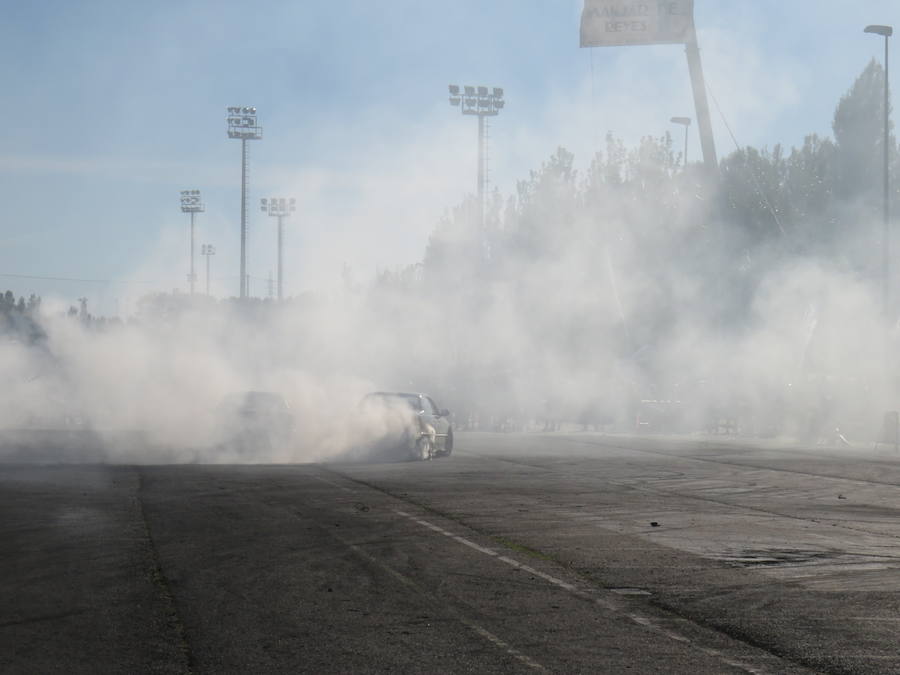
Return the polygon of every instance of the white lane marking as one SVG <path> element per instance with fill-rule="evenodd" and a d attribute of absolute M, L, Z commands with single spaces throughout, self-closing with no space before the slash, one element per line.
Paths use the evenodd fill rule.
<path fill-rule="evenodd" d="M 448 531 L 428 521 L 421 519 L 401 510 L 395 510 L 396 513 L 464 545 L 503 562 L 517 569 L 525 571 L 569 592 L 593 601 L 607 609 L 615 609 L 614 605 L 596 597 L 590 596 L 569 583 L 524 564 L 488 548 L 479 545 L 465 538 Z"/>
<path fill-rule="evenodd" d="M 455 616 L 461 623 L 530 668 L 543 672 L 548 672 L 547 668 L 516 649 L 483 627 L 461 616 Z M 424 596 L 427 592 L 414 581 L 372 556 L 356 545 L 329 531 L 330 535 L 352 550 L 356 554 L 385 572 L 404 585 L 414 590 Z"/>
<path fill-rule="evenodd" d="M 334 487 L 346 492 L 353 492 L 353 490 L 342 485 L 336 483 L 320 476 L 313 474 L 307 474 L 311 477 Z"/>
<path fill-rule="evenodd" d="M 658 624 L 651 618 L 635 613 L 623 611 L 621 605 L 580 589 L 569 583 L 531 567 L 451 532 L 432 523 L 401 510 L 395 509 L 395 513 L 440 534 L 513 567 L 527 572 L 571 593 L 578 597 L 589 601 L 612 612 L 621 614 L 633 622 L 678 642 L 689 644 L 706 655 L 716 658 L 731 666 L 755 675 L 764 675 L 771 671 L 735 659 L 714 648 L 709 648 L 695 643 L 688 637 Z"/>
<path fill-rule="evenodd" d="M 527 572 L 533 575 L 543 579 L 559 587 L 572 593 L 580 593 L 576 587 L 566 582 L 544 573 L 529 566 L 514 560 L 505 556 L 498 556 L 498 559 L 509 565 Z"/>
<path fill-rule="evenodd" d="M 651 629 L 657 630 L 671 639 L 681 642 L 687 643 L 691 642 L 689 638 L 673 631 L 658 626 L 650 619 L 642 615 L 631 613 L 629 613 L 625 616 L 636 623 Z"/>
<path fill-rule="evenodd" d="M 395 510 L 396 513 L 412 520 L 415 522 L 473 549 L 490 556 L 497 557 L 499 554 L 489 548 L 483 547 L 469 540 L 454 534 L 440 527 L 429 522 L 415 517 L 403 511 Z"/>
<path fill-rule="evenodd" d="M 547 672 L 546 668 L 526 655 L 520 652 L 499 638 L 480 626 L 463 619 L 463 623 L 483 637 L 508 653 L 526 665 L 536 670 Z"/>

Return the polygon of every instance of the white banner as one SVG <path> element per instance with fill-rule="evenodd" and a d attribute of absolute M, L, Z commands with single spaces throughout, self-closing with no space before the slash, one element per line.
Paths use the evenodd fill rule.
<path fill-rule="evenodd" d="M 580 46 L 587 47 L 684 43 L 690 40 L 693 33 L 693 0 L 651 0 L 643 2 L 631 2 L 619 0 L 585 0 L 581 21 Z"/>

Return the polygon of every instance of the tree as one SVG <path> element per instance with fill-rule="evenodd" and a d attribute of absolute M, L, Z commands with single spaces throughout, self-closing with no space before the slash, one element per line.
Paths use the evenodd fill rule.
<path fill-rule="evenodd" d="M 726 213 L 743 235 L 742 247 L 755 247 L 774 237 L 786 235 L 785 217 L 787 209 L 784 187 L 788 170 L 781 146 L 777 144 L 771 152 L 766 149 L 760 150 L 750 147 L 736 151 L 721 161 L 722 195 L 726 204 Z"/>
<path fill-rule="evenodd" d="M 836 194 L 843 199 L 866 198 L 882 186 L 882 164 L 884 137 L 884 71 L 880 64 L 872 59 L 849 90 L 841 99 L 836 108 L 832 127 L 836 144 Z M 895 143 L 892 136 L 889 151 L 895 154 Z"/>
<path fill-rule="evenodd" d="M 835 192 L 837 187 L 836 166 L 836 146 L 832 140 L 812 134 L 806 137 L 801 148 L 793 148 L 786 165 L 785 202 L 787 209 L 786 218 L 791 224 L 796 247 L 807 252 L 816 249 L 828 250 L 839 232 L 835 210 Z"/>
<path fill-rule="evenodd" d="M 560 146 L 539 171 L 531 171 L 528 180 L 519 181 L 517 187 L 517 210 L 512 214 L 515 224 L 507 229 L 511 238 L 510 245 L 515 252 L 527 258 L 538 258 L 554 254 L 555 250 L 566 243 L 576 217 L 577 197 L 577 173 L 574 167 L 574 155 Z"/>

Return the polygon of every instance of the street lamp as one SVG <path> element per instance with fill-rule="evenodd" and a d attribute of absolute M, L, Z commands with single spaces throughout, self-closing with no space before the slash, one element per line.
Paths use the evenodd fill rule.
<path fill-rule="evenodd" d="M 889 297 L 890 242 L 889 229 L 890 206 L 889 199 L 889 63 L 888 38 L 892 36 L 893 30 L 891 26 L 881 25 L 868 25 L 863 32 L 884 36 L 884 125 L 883 158 L 883 186 L 884 190 L 883 199 L 883 258 L 882 262 L 883 290 L 883 311 L 886 322 L 890 318 Z"/>
<path fill-rule="evenodd" d="M 452 106 L 459 106 L 463 115 L 474 115 L 478 117 L 478 174 L 477 192 L 479 208 L 479 223 L 483 229 L 484 224 L 486 173 L 486 117 L 497 116 L 505 105 L 503 88 L 495 87 L 489 92 L 488 88 L 483 86 L 465 86 L 461 88 L 457 85 L 449 85 L 449 101 Z"/>
<path fill-rule="evenodd" d="M 190 293 L 194 295 L 196 277 L 194 270 L 194 243 L 195 221 L 195 214 L 204 211 L 205 209 L 201 199 L 199 190 L 181 190 L 181 208 L 182 212 L 190 214 L 190 273 L 188 278 L 190 285 Z"/>
<path fill-rule="evenodd" d="M 683 165 L 685 169 L 687 167 L 688 145 L 688 132 L 692 121 L 690 117 L 672 117 L 669 122 L 676 124 L 683 125 L 685 129 L 684 136 L 684 146 Z"/>
<path fill-rule="evenodd" d="M 246 270 L 247 209 L 247 192 L 248 184 L 247 169 L 248 159 L 247 140 L 258 140 L 262 138 L 262 128 L 257 125 L 257 112 L 255 107 L 229 106 L 227 110 L 227 124 L 228 138 L 241 139 L 242 151 L 241 197 L 241 241 L 240 264 L 240 298 L 247 298 L 249 286 Z"/>
<path fill-rule="evenodd" d="M 863 32 L 884 36 L 884 121 L 883 158 L 883 220 L 882 258 L 883 306 L 884 332 L 884 361 L 885 371 L 888 375 L 889 388 L 893 380 L 891 376 L 892 370 L 890 342 L 890 284 L 889 280 L 890 262 L 890 230 L 889 223 L 890 213 L 889 190 L 889 40 L 893 33 L 892 27 L 884 25 L 868 25 Z M 884 441 L 897 443 L 897 413 L 889 410 L 884 417 L 884 426 L 882 433 Z"/>
<path fill-rule="evenodd" d="M 283 219 L 290 216 L 296 209 L 296 200 L 293 198 L 288 199 L 282 198 L 263 198 L 260 201 L 262 211 L 273 217 L 277 217 L 278 221 L 277 246 L 277 296 L 279 301 L 283 299 Z"/>
<path fill-rule="evenodd" d="M 206 256 L 206 295 L 210 296 L 210 258 L 216 253 L 214 245 L 203 244 L 201 247 L 201 255 Z"/>

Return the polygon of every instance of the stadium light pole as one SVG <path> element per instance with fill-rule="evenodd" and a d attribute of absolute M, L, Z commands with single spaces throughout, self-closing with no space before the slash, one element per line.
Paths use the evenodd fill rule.
<path fill-rule="evenodd" d="M 241 140 L 242 152 L 241 193 L 241 240 L 240 263 L 240 298 L 248 297 L 249 285 L 246 270 L 247 211 L 247 198 L 248 178 L 247 174 L 248 162 L 248 155 L 247 140 L 258 140 L 262 138 L 262 128 L 257 125 L 257 112 L 255 107 L 229 106 L 227 110 L 227 130 L 229 138 Z"/>
<path fill-rule="evenodd" d="M 682 125 L 684 126 L 684 145 L 683 168 L 687 168 L 688 144 L 688 132 L 692 121 L 690 117 L 672 117 L 670 120 L 671 123 Z"/>
<path fill-rule="evenodd" d="M 497 116 L 505 105 L 503 88 L 495 87 L 489 92 L 488 88 L 483 86 L 465 86 L 461 88 L 457 85 L 449 85 L 449 101 L 452 106 L 459 107 L 463 115 L 473 115 L 478 117 L 478 151 L 477 194 L 479 209 L 479 225 L 484 228 L 486 173 L 485 167 L 486 161 L 486 129 L 485 118 Z"/>
<path fill-rule="evenodd" d="M 191 296 L 195 291 L 195 285 L 196 277 L 194 268 L 195 252 L 195 214 L 205 210 L 202 203 L 199 190 L 181 190 L 181 211 L 190 214 L 190 272 L 188 277 Z"/>
<path fill-rule="evenodd" d="M 293 197 L 289 199 L 281 198 L 260 199 L 261 211 L 265 212 L 272 217 L 277 217 L 278 221 L 277 242 L 277 298 L 280 302 L 283 298 L 283 220 L 296 211 L 296 201 Z"/>
<path fill-rule="evenodd" d="M 210 258 L 216 254 L 214 245 L 204 244 L 201 247 L 201 255 L 206 256 L 206 295 L 210 296 Z"/>

